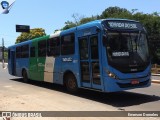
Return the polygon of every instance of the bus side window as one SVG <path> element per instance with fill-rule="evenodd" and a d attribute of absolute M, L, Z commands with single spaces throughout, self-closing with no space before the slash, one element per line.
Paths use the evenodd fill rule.
<path fill-rule="evenodd" d="M 38 44 L 38 57 L 46 57 L 46 40 L 42 40 L 44 41 L 39 41 Z"/>
<path fill-rule="evenodd" d="M 10 49 L 8 49 L 8 59 L 10 59 Z"/>
<path fill-rule="evenodd" d="M 57 38 L 52 38 L 48 40 L 47 41 L 47 55 L 50 56 L 56 56 L 60 55 L 60 41 L 59 37 L 55 37 Z"/>
<path fill-rule="evenodd" d="M 21 46 L 21 58 L 28 58 L 29 56 L 29 45 L 25 45 Z"/>
<path fill-rule="evenodd" d="M 75 50 L 75 44 L 74 46 L 75 42 L 75 37 L 74 33 L 71 33 L 71 34 L 63 36 L 62 35 L 61 42 L 61 54 L 64 55 L 69 55 L 74 54 Z"/>
<path fill-rule="evenodd" d="M 94 59 L 99 59 L 98 48 L 98 36 L 94 36 L 90 38 L 91 44 L 91 58 Z"/>
<path fill-rule="evenodd" d="M 35 57 L 35 47 L 31 47 L 30 50 L 30 57 Z"/>
<path fill-rule="evenodd" d="M 79 46 L 80 50 L 80 58 L 81 60 L 85 60 L 88 59 L 89 55 L 88 54 L 88 43 L 87 38 L 83 38 L 79 41 L 80 43 L 79 44 L 80 48 Z"/>
<path fill-rule="evenodd" d="M 21 58 L 21 46 L 17 47 L 16 48 L 16 58 Z"/>

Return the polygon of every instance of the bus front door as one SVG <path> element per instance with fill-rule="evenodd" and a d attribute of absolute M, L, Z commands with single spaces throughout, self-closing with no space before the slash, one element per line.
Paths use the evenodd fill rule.
<path fill-rule="evenodd" d="M 101 90 L 102 88 L 100 74 L 100 67 L 99 58 L 98 41 L 98 35 L 92 35 L 94 36 L 90 36 L 79 38 L 79 45 L 80 61 L 80 67 L 81 79 L 81 83 L 82 87 L 85 87 L 95 89 Z"/>

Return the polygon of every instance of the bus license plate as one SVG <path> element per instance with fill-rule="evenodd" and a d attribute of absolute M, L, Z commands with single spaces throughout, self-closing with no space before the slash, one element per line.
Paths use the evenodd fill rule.
<path fill-rule="evenodd" d="M 137 80 L 132 80 L 131 83 L 132 85 L 139 84 L 139 81 Z"/>

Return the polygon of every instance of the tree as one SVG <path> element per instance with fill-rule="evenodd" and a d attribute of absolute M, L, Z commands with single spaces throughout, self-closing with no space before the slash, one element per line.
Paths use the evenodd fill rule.
<path fill-rule="evenodd" d="M 132 17 L 132 13 L 126 9 L 125 8 L 121 8 L 116 6 L 114 7 L 110 7 L 106 9 L 102 12 L 101 17 L 102 19 L 109 18 L 131 18 Z"/>
<path fill-rule="evenodd" d="M 67 21 L 66 23 L 65 21 L 65 26 L 60 30 L 64 30 L 77 26 L 76 23 L 75 23 L 71 21 Z"/>
<path fill-rule="evenodd" d="M 98 16 L 94 16 L 90 17 L 83 18 L 80 20 L 80 24 L 84 24 L 91 21 L 99 19 L 98 18 Z"/>
<path fill-rule="evenodd" d="M 15 43 L 18 43 L 29 40 L 39 37 L 46 35 L 45 30 L 41 28 L 34 28 L 36 29 L 31 29 L 29 33 L 21 33 L 19 37 L 18 36 Z"/>
<path fill-rule="evenodd" d="M 77 13 L 74 13 L 72 16 L 72 17 L 74 20 L 74 22 L 70 21 L 65 22 L 65 26 L 60 30 L 65 30 L 70 28 L 75 27 L 81 24 L 80 22 L 84 17 L 85 16 L 81 16 Z"/>

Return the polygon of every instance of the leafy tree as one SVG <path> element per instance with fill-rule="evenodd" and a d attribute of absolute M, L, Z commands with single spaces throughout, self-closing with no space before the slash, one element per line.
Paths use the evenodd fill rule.
<path fill-rule="evenodd" d="M 106 9 L 102 12 L 101 17 L 101 18 L 105 19 L 103 18 L 131 18 L 132 17 L 132 13 L 126 9 L 125 8 L 121 8 L 116 6 L 114 7 L 110 7 Z"/>
<path fill-rule="evenodd" d="M 95 16 L 83 18 L 80 20 L 80 24 L 84 24 L 91 21 L 96 20 L 98 19 L 98 15 L 96 16 Z"/>
<path fill-rule="evenodd" d="M 65 26 L 60 30 L 64 30 L 77 26 L 76 23 L 75 23 L 71 21 L 67 21 L 66 23 L 65 21 Z"/>
<path fill-rule="evenodd" d="M 16 42 L 17 43 L 18 43 L 29 40 L 39 37 L 46 35 L 45 30 L 41 28 L 34 28 L 36 29 L 31 29 L 29 33 L 21 33 L 19 37 L 17 37 Z"/>

